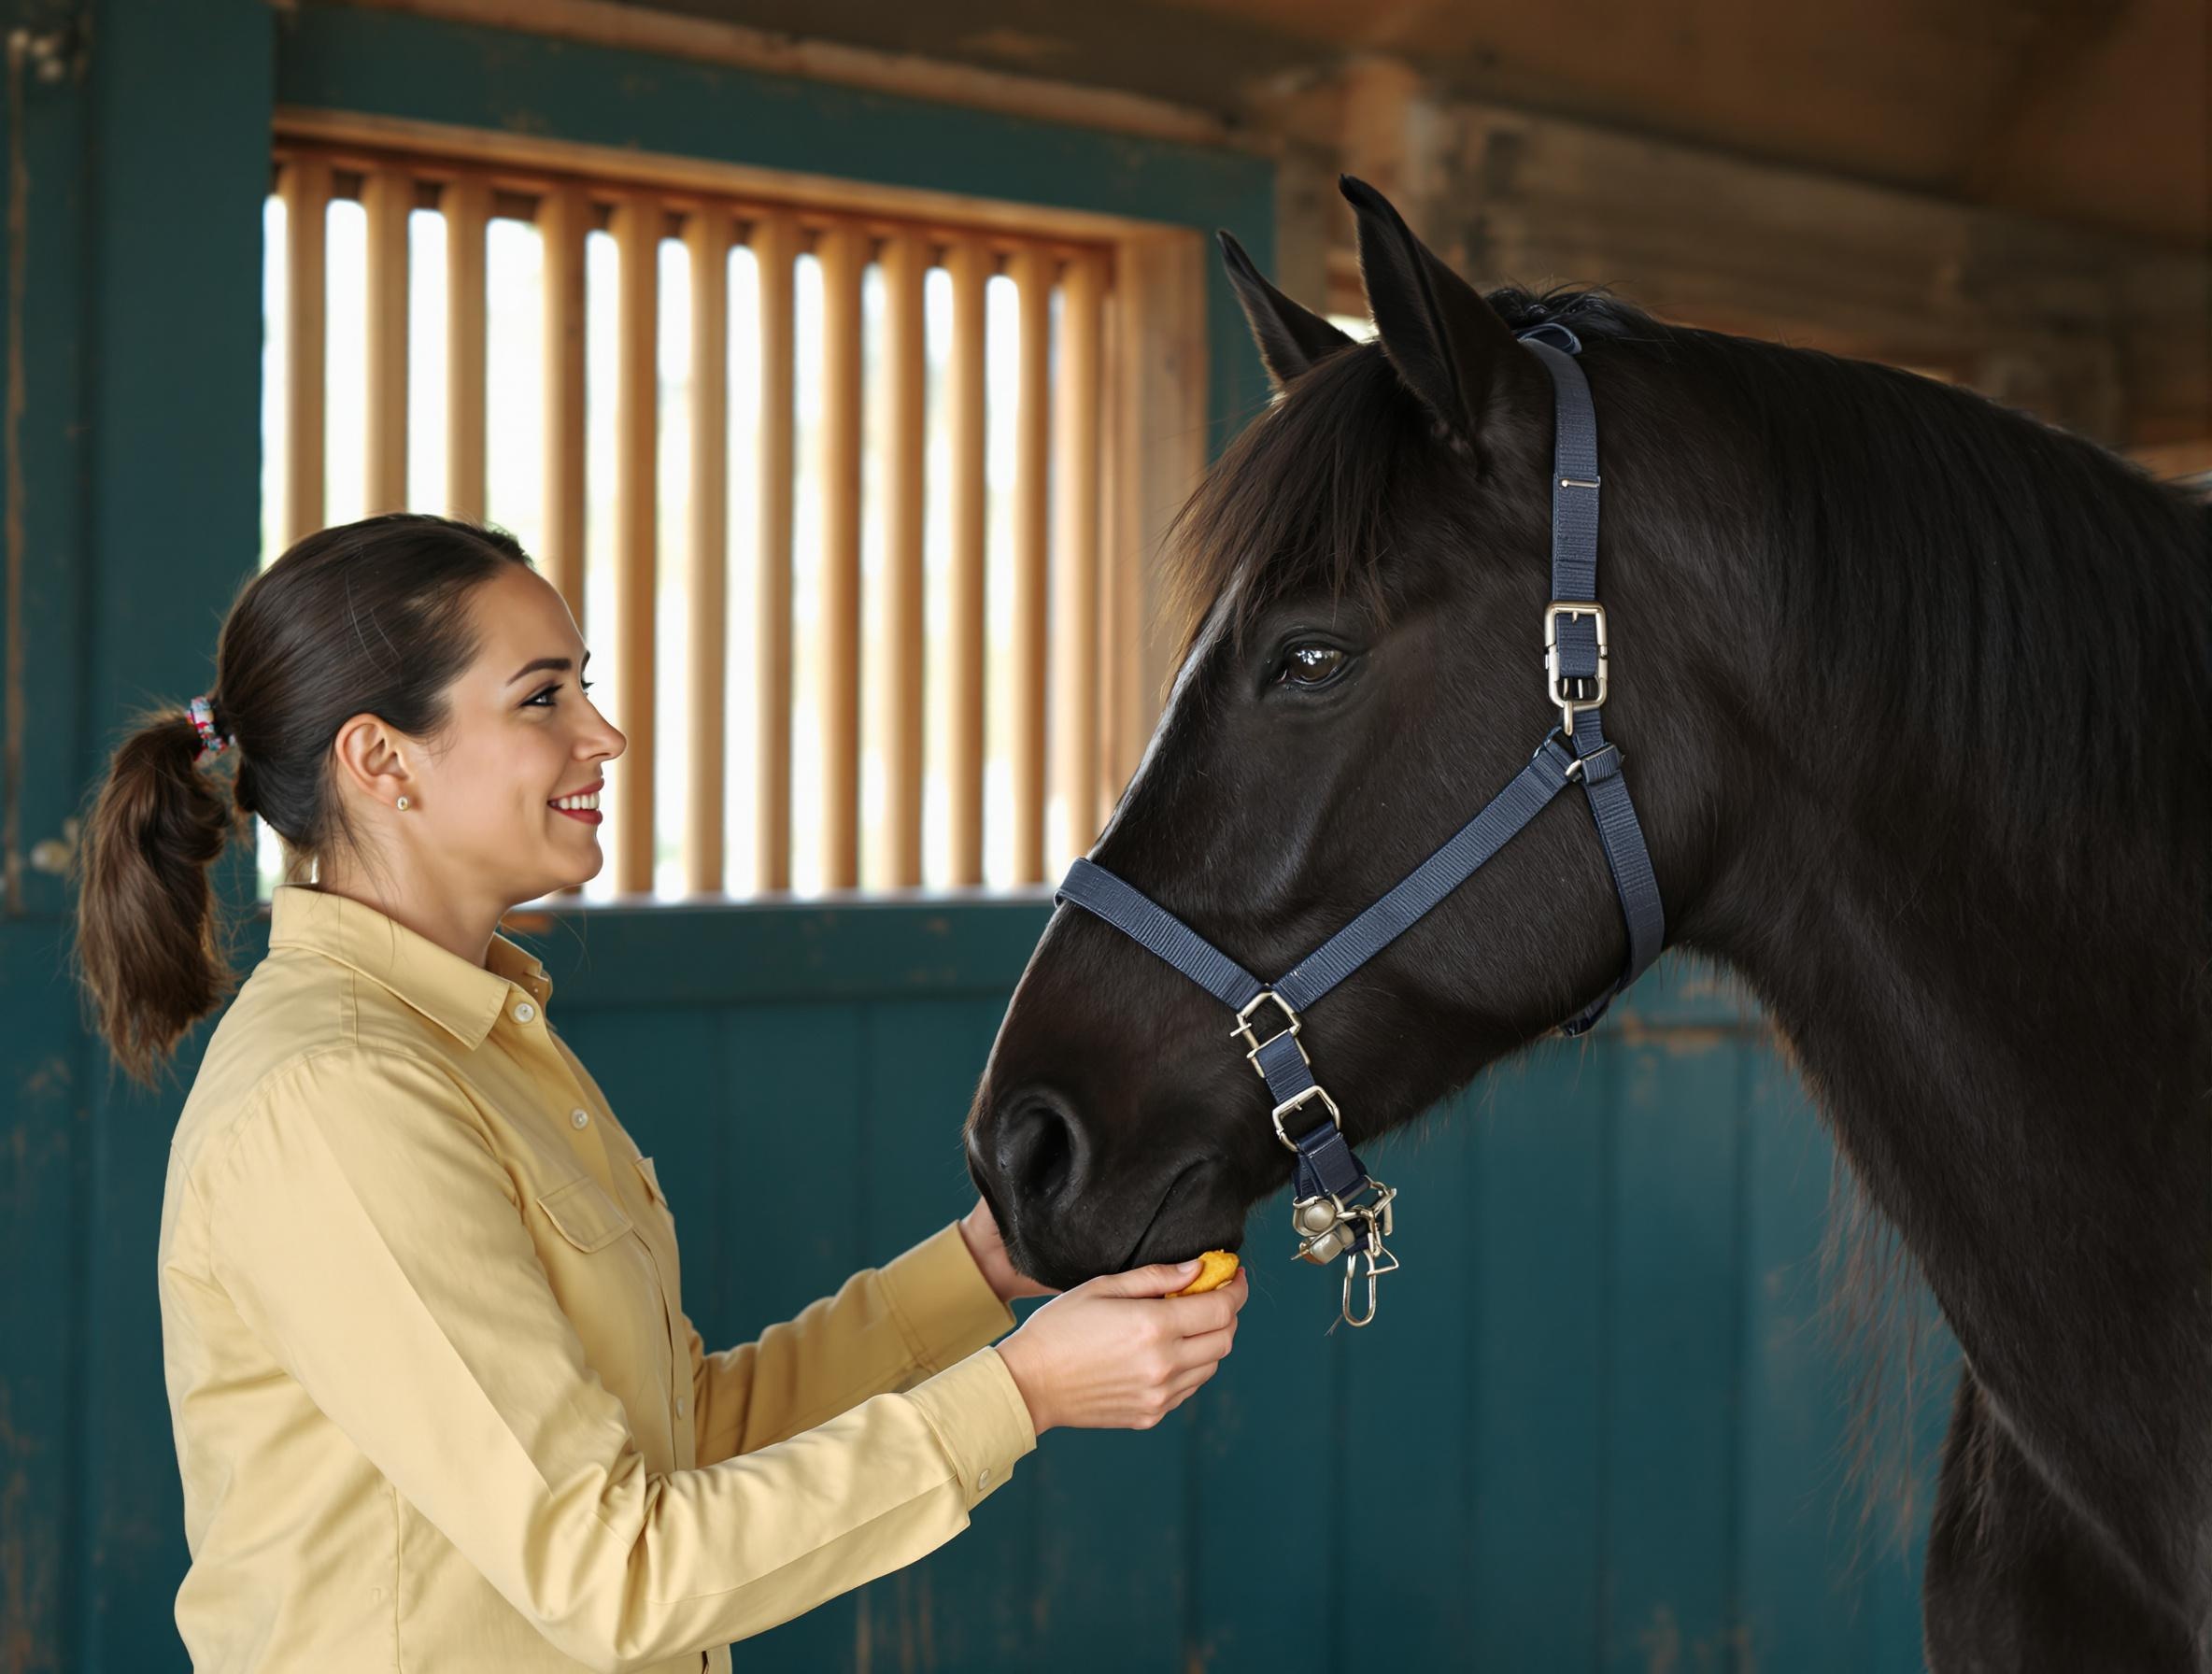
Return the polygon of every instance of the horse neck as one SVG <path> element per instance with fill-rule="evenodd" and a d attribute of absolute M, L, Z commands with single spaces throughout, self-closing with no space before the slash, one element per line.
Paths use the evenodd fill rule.
<path fill-rule="evenodd" d="M 1734 733 L 1727 846 L 1677 921 L 1679 940 L 1742 972 L 1789 1041 L 1843 1153 L 1878 1205 L 1899 1228 L 1971 1354 L 2004 1357 L 2006 1341 L 2049 1343 L 2045 1323 L 2025 1328 L 2026 1314 L 2122 1284 L 2143 1303 L 2143 1330 L 2175 1329 L 2202 1313 L 2199 1276 L 2212 1239 L 2212 1145 L 2204 1100 L 2212 1082 L 2212 833 L 2203 782 L 2208 722 L 2195 714 L 2167 715 L 2132 810 L 2115 805 L 2111 787 L 2042 788 L 2033 816 L 2049 840 L 2027 843 L 2006 766 L 2050 741 L 1994 727 L 1971 772 L 1953 751 L 1920 752 L 1867 722 L 1893 705 L 1887 692 L 1794 707 L 1786 691 L 1750 733 Z M 2151 1317 L 2162 1292 L 2175 1301 L 2162 1328 Z"/>

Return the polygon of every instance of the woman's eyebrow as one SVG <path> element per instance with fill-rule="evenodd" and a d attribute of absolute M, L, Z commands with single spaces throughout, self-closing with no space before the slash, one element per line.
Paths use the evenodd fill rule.
<path fill-rule="evenodd" d="M 571 660 L 565 657 L 540 658 L 528 663 L 509 679 L 508 684 L 512 684 L 533 673 L 544 671 L 567 672 L 573 666 Z M 590 659 L 590 653 L 587 650 L 583 661 L 587 666 Z"/>

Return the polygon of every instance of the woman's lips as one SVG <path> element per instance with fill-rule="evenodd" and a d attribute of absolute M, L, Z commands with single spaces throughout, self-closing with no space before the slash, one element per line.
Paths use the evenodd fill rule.
<path fill-rule="evenodd" d="M 548 802 L 548 805 L 556 812 L 595 828 L 602 823 L 603 812 L 600 808 L 564 807 L 560 805 L 562 801 L 588 796 L 596 802 L 604 794 L 605 783 L 603 778 L 594 784 Z"/>

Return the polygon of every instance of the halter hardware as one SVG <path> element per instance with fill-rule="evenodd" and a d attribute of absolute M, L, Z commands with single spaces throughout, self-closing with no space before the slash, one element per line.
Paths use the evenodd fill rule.
<path fill-rule="evenodd" d="M 1340 1112 L 1333 1099 L 1319 1084 L 1310 1085 L 1274 1107 L 1272 1120 L 1277 1136 L 1286 1147 L 1296 1153 L 1300 1149 L 1299 1142 L 1290 1139 L 1284 1131 L 1283 1117 L 1317 1099 L 1324 1105 L 1338 1132 L 1341 1132 L 1342 1125 Z"/>
<path fill-rule="evenodd" d="M 1609 690 L 1609 640 L 1605 608 L 1595 602 L 1551 601 L 1544 612 L 1544 640 L 1548 700 L 1561 711 L 1561 732 L 1572 739 L 1576 713 L 1595 710 L 1604 705 Z M 1595 674 L 1576 676 L 1563 674 L 1559 625 L 1580 619 L 1590 619 L 1594 624 L 1595 639 Z M 1595 685 L 1594 694 L 1568 689 L 1570 686 Z M 1562 478 L 1562 486 L 1596 487 L 1595 483 L 1580 484 Z"/>

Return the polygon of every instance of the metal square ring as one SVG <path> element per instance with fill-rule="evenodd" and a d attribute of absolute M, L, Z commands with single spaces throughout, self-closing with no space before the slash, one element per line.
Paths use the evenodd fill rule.
<path fill-rule="evenodd" d="M 1246 1057 L 1258 1073 L 1264 1074 L 1257 1063 L 1257 1055 L 1263 1047 L 1286 1034 L 1295 1038 L 1300 1033 L 1302 1025 L 1297 1014 L 1271 988 L 1264 988 L 1238 1011 L 1236 1023 L 1230 1031 L 1232 1038 L 1241 1038 L 1247 1044 Z M 1286 1025 L 1264 1041 L 1257 1038 L 1252 1020 L 1253 1014 L 1263 1002 L 1272 1000 L 1282 1013 Z M 1305 1052 L 1301 1045 L 1299 1049 L 1302 1057 Z"/>

